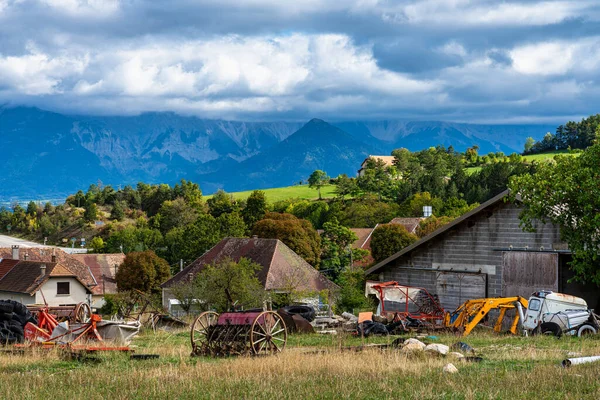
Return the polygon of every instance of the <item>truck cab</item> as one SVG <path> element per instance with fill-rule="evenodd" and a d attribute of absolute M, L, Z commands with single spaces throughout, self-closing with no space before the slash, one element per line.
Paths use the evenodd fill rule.
<path fill-rule="evenodd" d="M 552 333 L 558 336 L 563 333 L 578 334 L 578 328 L 585 325 L 591 321 L 593 326 L 592 311 L 588 309 L 587 304 L 583 299 L 570 295 L 548 291 L 540 291 L 535 293 L 529 298 L 528 307 L 523 320 L 523 328 L 531 332 Z"/>

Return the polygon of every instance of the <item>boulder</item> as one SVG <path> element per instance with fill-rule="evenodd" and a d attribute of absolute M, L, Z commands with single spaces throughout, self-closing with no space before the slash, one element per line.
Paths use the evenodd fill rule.
<path fill-rule="evenodd" d="M 449 355 L 447 356 L 452 357 L 459 360 L 465 357 L 463 354 L 456 352 L 451 352 L 447 354 Z"/>
<path fill-rule="evenodd" d="M 422 351 L 425 349 L 426 345 L 420 341 L 416 339 L 412 338 L 405 340 L 402 346 L 403 351 L 411 351 L 409 352 L 416 351 Z"/>
<path fill-rule="evenodd" d="M 425 347 L 425 351 L 431 352 L 434 353 L 445 356 L 449 351 L 449 346 L 448 346 L 441 344 L 430 344 Z"/>
<path fill-rule="evenodd" d="M 451 373 L 453 374 L 458 372 L 458 370 L 451 362 L 443 367 L 443 371 L 447 373 Z"/>

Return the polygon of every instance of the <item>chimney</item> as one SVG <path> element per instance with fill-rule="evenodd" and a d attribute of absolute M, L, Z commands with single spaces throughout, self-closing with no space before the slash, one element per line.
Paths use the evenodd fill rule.
<path fill-rule="evenodd" d="M 40 270 L 42 278 L 44 275 L 45 277 L 46 271 L 46 264 L 42 264 L 40 266 Z"/>
<path fill-rule="evenodd" d="M 55 249 L 53 249 L 53 252 L 51 257 L 51 261 L 52 263 L 56 263 L 56 258 Z"/>
<path fill-rule="evenodd" d="M 19 245 L 13 245 L 12 248 L 12 259 L 15 260 L 19 260 Z"/>

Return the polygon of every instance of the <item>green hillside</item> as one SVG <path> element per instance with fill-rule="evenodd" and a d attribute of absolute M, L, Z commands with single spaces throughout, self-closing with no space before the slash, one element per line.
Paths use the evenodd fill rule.
<path fill-rule="evenodd" d="M 262 189 L 265 193 L 268 202 L 271 203 L 292 198 L 296 198 L 313 200 L 318 198 L 318 193 L 316 189 L 311 188 L 307 185 L 297 185 L 295 186 L 284 187 L 278 188 Z M 321 188 L 322 198 L 332 198 L 336 196 L 334 192 L 335 186 L 333 185 L 327 185 Z M 230 193 L 236 199 L 246 199 L 253 191 L 243 191 L 241 192 L 236 192 Z M 211 195 L 203 197 L 208 200 L 213 196 Z"/>
<path fill-rule="evenodd" d="M 546 160 L 553 159 L 557 155 L 569 155 L 577 157 L 582 153 L 571 153 L 567 150 L 559 150 L 557 151 L 549 152 L 537 154 L 522 156 L 523 160 L 530 162 L 534 161 L 538 162 Z M 482 169 L 480 165 L 476 167 L 470 167 L 465 169 L 466 173 L 470 175 Z"/>

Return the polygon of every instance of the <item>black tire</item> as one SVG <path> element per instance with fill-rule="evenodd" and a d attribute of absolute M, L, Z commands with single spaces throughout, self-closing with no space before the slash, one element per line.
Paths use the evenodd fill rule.
<path fill-rule="evenodd" d="M 12 311 L 17 314 L 23 316 L 29 314 L 30 314 L 29 311 L 25 305 L 21 303 L 14 300 L 4 300 L 5 303 L 9 303 L 13 305 L 14 309 Z"/>
<path fill-rule="evenodd" d="M 304 305 L 297 305 L 284 307 L 283 306 L 282 310 L 291 315 L 299 315 L 306 319 L 307 321 L 311 322 L 316 318 L 316 312 L 312 306 Z"/>
<path fill-rule="evenodd" d="M 8 327 L 8 329 L 16 335 L 24 335 L 24 330 L 22 325 L 17 321 L 13 321 L 15 320 L 11 321 Z"/>
<path fill-rule="evenodd" d="M 552 335 L 558 338 L 562 336 L 562 331 L 561 327 L 557 324 L 552 322 L 541 323 L 540 330 L 541 334 L 548 335 Z"/>
<path fill-rule="evenodd" d="M 13 313 L 12 312 L 10 313 L 0 313 L 0 321 L 8 321 L 12 320 Z"/>
<path fill-rule="evenodd" d="M 0 301 L 0 313 L 12 313 L 14 309 L 14 305 L 11 303 L 7 301 Z"/>
<path fill-rule="evenodd" d="M 24 327 L 27 322 L 27 317 L 23 316 L 13 313 L 12 316 L 12 320 L 9 322 L 14 322 L 19 324 L 20 326 Z"/>

